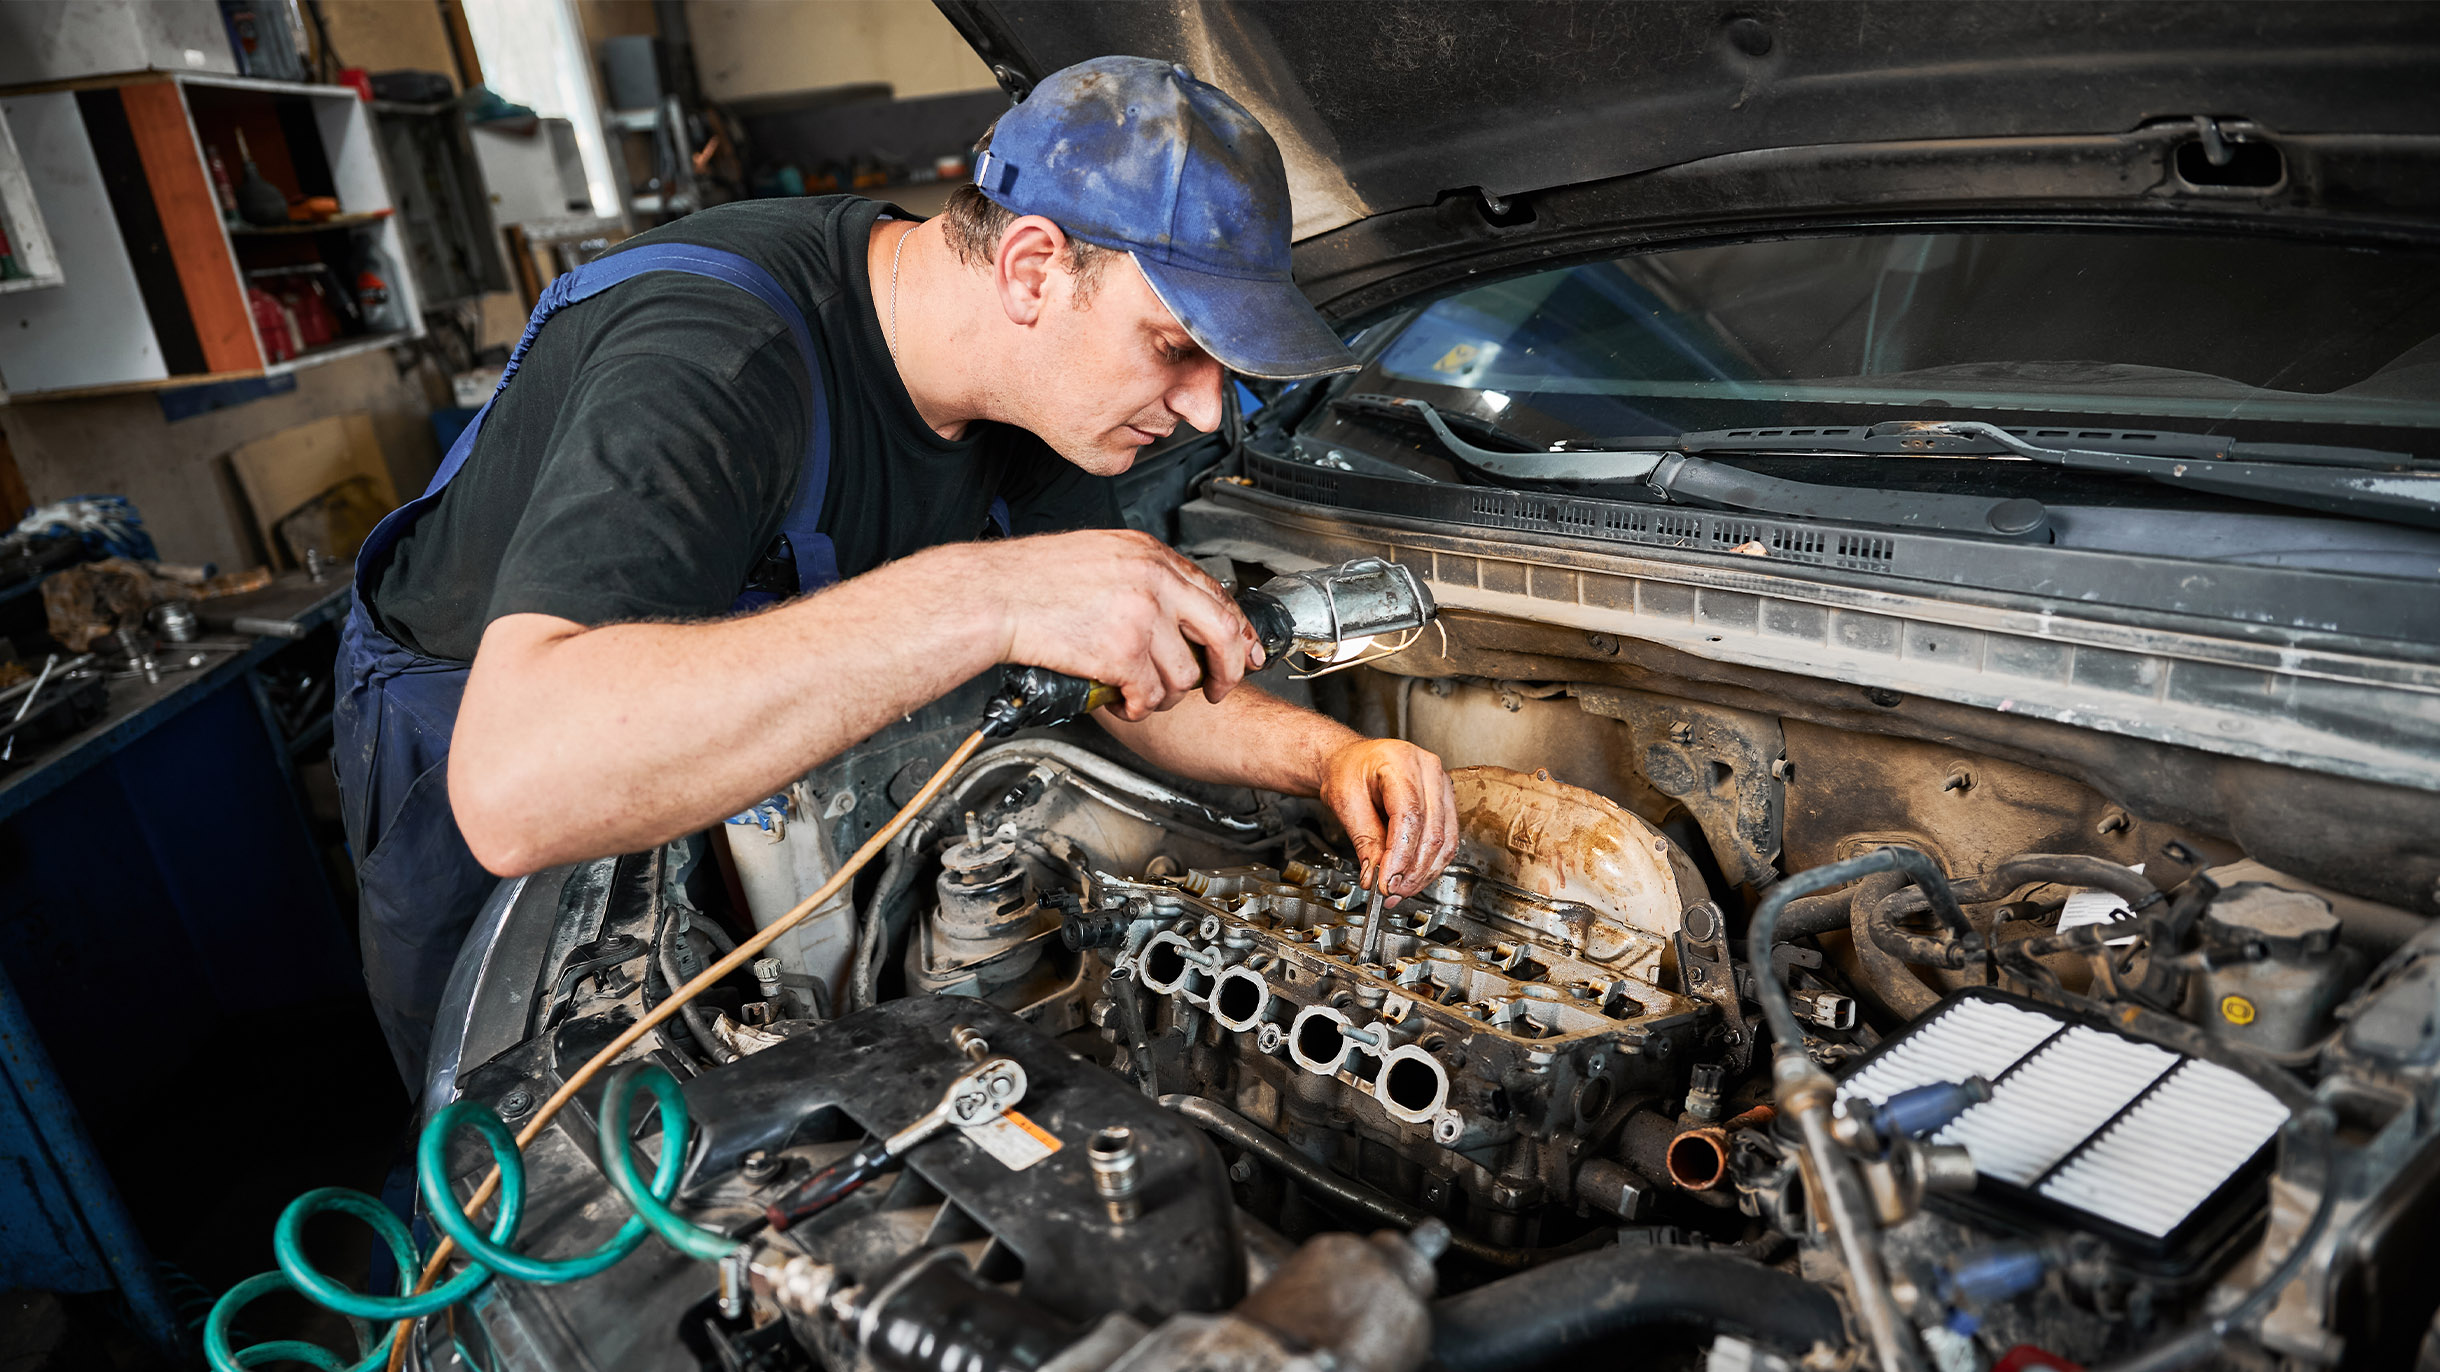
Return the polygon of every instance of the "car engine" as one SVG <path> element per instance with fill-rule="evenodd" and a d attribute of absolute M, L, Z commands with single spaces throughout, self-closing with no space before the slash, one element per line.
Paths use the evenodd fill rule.
<path fill-rule="evenodd" d="M 679 1077 L 698 1128 L 677 1203 L 697 1224 L 754 1240 L 717 1271 L 656 1247 L 582 1284 L 500 1284 L 477 1312 L 420 1335 L 425 1366 L 1100 1372 L 1209 1367 L 1505 1372 L 1611 1355 L 1630 1332 L 1650 1365 L 1727 1368 L 2405 1367 L 2440 1305 L 2440 1279 L 2415 1258 L 2440 1202 L 2440 938 L 2417 917 L 2283 876 L 2208 836 L 2149 823 L 2117 847 L 1987 853 L 1937 825 L 1845 829 L 1798 862 L 1707 816 L 1753 812 L 1750 777 L 1706 771 L 1721 713 L 1687 708 L 1653 734 L 1693 760 L 1605 790 L 1484 761 L 1455 769 L 1459 857 L 1417 896 L 1374 910 L 1344 843 L 1316 803 L 1161 781 L 1073 732 L 1012 740 L 978 754 L 888 850 L 886 868 L 643 1043 Z M 492 947 L 525 946 L 540 976 L 477 973 L 452 1090 L 515 1112 L 730 945 L 807 895 L 903 793 L 940 734 L 919 718 L 728 826 L 726 855 L 693 841 L 531 880 L 496 902 Z M 529 1146 L 527 1242 L 553 1252 L 599 1243 L 624 1214 L 588 1147 L 590 1123 Z M 1428 683 L 1470 719 L 1580 707 L 1509 681 Z M 1771 820 L 1804 805 L 1799 766 L 1763 758 Z M 1336 705 L 1360 717 L 1366 692 L 1422 693 L 1383 676 L 1346 687 Z M 947 1123 L 896 1154 L 874 1150 L 939 1108 Z M 830 1194 L 859 1151 L 881 1158 L 866 1185 Z M 1975 758 L 1976 785 L 2004 788 L 2016 765 Z M 471 1146 L 454 1160 L 469 1191 L 485 1159 Z"/>

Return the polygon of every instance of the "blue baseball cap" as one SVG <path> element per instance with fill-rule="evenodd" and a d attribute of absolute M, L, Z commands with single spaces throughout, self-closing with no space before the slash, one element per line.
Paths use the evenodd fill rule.
<path fill-rule="evenodd" d="M 1290 201 L 1284 165 L 1273 139 L 1241 104 L 1178 65 L 1137 57 L 1094 58 L 1052 73 L 998 121 L 989 147 L 976 163 L 974 182 L 986 197 L 1014 214 L 1047 216 L 1073 238 L 1132 254 L 1154 291 L 1198 345 L 1236 373 L 1286 381 L 1357 368 L 1359 363 L 1291 280 Z"/>

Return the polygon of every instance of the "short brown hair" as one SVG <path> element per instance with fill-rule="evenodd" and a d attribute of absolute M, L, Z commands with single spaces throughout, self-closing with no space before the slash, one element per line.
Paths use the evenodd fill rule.
<path fill-rule="evenodd" d="M 958 259 L 969 267 L 986 268 L 994 261 L 1004 232 L 1019 216 L 987 198 L 971 181 L 954 188 L 940 217 L 946 239 Z M 1104 265 L 1117 251 L 1069 235 L 1066 239 L 1062 261 L 1075 280 L 1078 303 L 1088 302 L 1099 283 Z M 987 128 L 972 148 L 976 159 L 990 146 L 993 129 Z"/>

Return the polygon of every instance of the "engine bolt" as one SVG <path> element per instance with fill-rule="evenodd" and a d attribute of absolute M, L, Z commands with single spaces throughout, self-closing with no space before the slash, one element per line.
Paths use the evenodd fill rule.
<path fill-rule="evenodd" d="M 989 1055 L 990 1051 L 988 1043 L 981 1034 L 970 1026 L 957 1026 L 951 1032 L 950 1037 L 953 1044 L 970 1059 L 978 1063 L 984 1061 Z"/>
<path fill-rule="evenodd" d="M 1121 1125 L 1098 1130 L 1089 1141 L 1088 1156 L 1096 1191 L 1104 1201 L 1111 1222 L 1117 1224 L 1130 1223 L 1140 1216 L 1139 1184 L 1139 1161 L 1131 1130 Z"/>
<path fill-rule="evenodd" d="M 530 1091 L 523 1087 L 515 1087 L 503 1095 L 496 1103 L 496 1110 L 503 1120 L 514 1120 L 527 1114 L 534 1108 L 534 1100 Z"/>
<path fill-rule="evenodd" d="M 767 957 L 754 960 L 751 965 L 751 970 L 757 984 L 758 991 L 766 1001 L 775 1000 L 782 994 L 781 978 L 783 967 L 780 958 Z"/>
<path fill-rule="evenodd" d="M 780 1162 L 765 1150 L 757 1149 L 746 1153 L 740 1161 L 740 1171 L 747 1181 L 758 1183 L 768 1180 L 780 1170 Z"/>

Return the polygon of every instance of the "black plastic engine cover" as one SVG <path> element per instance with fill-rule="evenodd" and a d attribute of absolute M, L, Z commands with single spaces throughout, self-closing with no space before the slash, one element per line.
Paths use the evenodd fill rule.
<path fill-rule="evenodd" d="M 927 996 L 904 999 L 853 1014 L 696 1079 L 686 1089 L 689 1111 L 704 1136 L 691 1182 L 726 1174 L 751 1150 L 898 1130 L 926 1113 L 971 1061 L 950 1041 L 953 1028 L 969 1026 L 1025 1069 L 1029 1086 L 1017 1110 L 1062 1146 L 1025 1170 L 1013 1169 L 952 1129 L 912 1149 L 905 1164 L 980 1224 L 1023 1263 L 1020 1294 L 1054 1315 L 1082 1324 L 1117 1310 L 1154 1321 L 1172 1312 L 1226 1309 L 1242 1294 L 1243 1264 L 1222 1160 L 1204 1135 L 1115 1076 L 1061 1048 L 1034 1028 L 977 999 Z M 1142 1212 L 1132 1223 L 1112 1223 L 1096 1193 L 1085 1152 L 1094 1131 L 1116 1125 L 1131 1129 L 1140 1158 Z"/>

